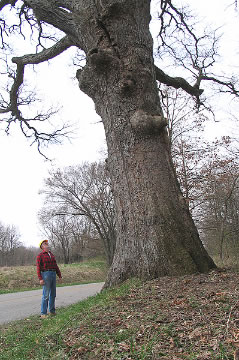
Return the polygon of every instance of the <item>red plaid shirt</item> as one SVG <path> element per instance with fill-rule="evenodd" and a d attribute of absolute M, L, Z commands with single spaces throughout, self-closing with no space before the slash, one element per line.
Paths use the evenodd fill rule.
<path fill-rule="evenodd" d="M 42 281 L 41 271 L 52 270 L 56 270 L 56 273 L 60 279 L 61 277 L 61 273 L 57 264 L 54 256 L 50 251 L 48 252 L 42 251 L 42 252 L 38 254 L 36 261 L 37 271 L 37 275 L 40 281 L 41 279 Z"/>

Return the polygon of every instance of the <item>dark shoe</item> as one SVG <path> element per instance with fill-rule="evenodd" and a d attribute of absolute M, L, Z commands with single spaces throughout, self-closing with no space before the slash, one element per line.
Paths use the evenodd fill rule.
<path fill-rule="evenodd" d="M 52 316 L 56 316 L 56 313 L 54 313 L 50 312 L 49 315 Z"/>

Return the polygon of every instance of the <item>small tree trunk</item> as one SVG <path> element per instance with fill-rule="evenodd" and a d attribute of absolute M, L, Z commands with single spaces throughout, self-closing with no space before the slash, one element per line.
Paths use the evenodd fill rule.
<path fill-rule="evenodd" d="M 81 89 L 94 100 L 97 112 L 102 118 L 105 130 L 108 149 L 108 167 L 111 176 L 116 209 L 117 227 L 117 240 L 114 260 L 106 282 L 107 287 L 133 276 L 149 279 L 165 275 L 175 275 L 207 271 L 216 266 L 205 250 L 199 238 L 198 233 L 181 193 L 172 164 L 166 127 L 167 123 L 163 116 L 157 90 L 154 70 L 152 40 L 149 30 L 150 12 L 150 0 L 109 0 L 105 1 L 88 2 L 85 21 L 79 24 L 80 30 L 84 34 L 87 57 L 87 63 L 83 71 L 78 71 L 77 75 Z"/>
<path fill-rule="evenodd" d="M 115 250 L 116 237 L 115 230 L 112 225 L 111 229 L 110 226 L 107 230 L 102 224 L 102 228 L 93 218 L 92 221 L 94 224 L 100 238 L 101 239 L 105 254 L 107 263 L 110 266 L 112 264 Z M 111 230 L 107 232 L 108 229 L 110 229 Z"/>
<path fill-rule="evenodd" d="M 69 264 L 69 250 L 68 252 L 66 245 L 65 247 L 64 242 L 62 242 L 61 245 L 63 256 L 64 265 L 65 264 Z"/>
<path fill-rule="evenodd" d="M 220 232 L 219 231 L 220 247 L 220 259 L 222 263 L 223 261 L 223 248 L 225 236 L 225 220 L 223 219 L 221 219 Z"/>

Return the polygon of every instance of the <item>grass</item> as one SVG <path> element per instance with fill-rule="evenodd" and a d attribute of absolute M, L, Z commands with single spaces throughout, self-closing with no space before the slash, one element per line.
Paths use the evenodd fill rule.
<path fill-rule="evenodd" d="M 105 308 L 114 296 L 120 296 L 127 293 L 130 286 L 130 282 L 117 289 L 105 291 L 69 307 L 59 309 L 57 316 L 42 320 L 37 316 L 32 316 L 22 321 L 18 321 L 14 322 L 9 325 L 0 327 L 1 331 L 0 342 L 0 360 L 19 359 L 59 359 L 70 358 L 64 354 L 64 334 L 71 326 L 71 329 L 76 329 L 78 322 L 82 320 L 82 316 L 87 322 L 92 316 L 92 308 Z M 95 336 L 88 334 L 91 339 L 92 343 L 95 341 Z"/>
<path fill-rule="evenodd" d="M 107 266 L 105 260 L 100 258 L 92 259 L 80 263 L 68 264 L 60 264 L 59 267 L 61 271 L 63 278 L 62 284 L 58 285 L 59 286 L 82 284 L 92 282 L 99 282 L 104 281 L 106 274 L 107 270 Z M 36 273 L 36 266 L 19 266 L 15 267 L 0 267 L 0 294 L 22 291 L 40 289 L 39 282 Z"/>
<path fill-rule="evenodd" d="M 233 360 L 239 339 L 238 321 L 239 317 L 238 306 L 239 274 L 227 271 L 223 272 L 214 271 L 209 274 L 204 274 L 170 278 L 166 277 L 143 283 L 135 278 L 117 287 L 104 291 L 97 295 L 79 303 L 63 309 L 59 309 L 57 316 L 43 320 L 36 316 L 1 327 L 0 348 L 0 360 L 12 359 L 25 360 L 29 359 L 48 360 L 66 359 L 97 360 L 105 359 L 122 360 L 182 360 Z"/>

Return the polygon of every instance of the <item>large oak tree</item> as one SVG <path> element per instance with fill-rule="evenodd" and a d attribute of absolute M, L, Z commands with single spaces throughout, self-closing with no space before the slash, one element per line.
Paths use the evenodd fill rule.
<path fill-rule="evenodd" d="M 205 250 L 202 244 L 179 187 L 172 162 L 167 131 L 167 122 L 162 111 L 156 80 L 176 88 L 180 87 L 196 98 L 199 105 L 202 92 L 200 85 L 203 80 L 213 80 L 236 95 L 234 83 L 206 75 L 206 68 L 211 64 L 204 62 L 205 68 L 199 66 L 199 41 L 185 21 L 184 11 L 176 8 L 170 0 L 161 0 L 159 4 L 160 36 L 162 40 L 162 45 L 166 45 L 168 26 L 174 24 L 175 28 L 174 34 L 183 30 L 189 34 L 195 43 L 194 69 L 197 76 L 195 86 L 180 77 L 171 77 L 155 66 L 153 55 L 153 40 L 149 30 L 150 16 L 150 0 L 28 0 L 24 1 L 10 0 L 0 0 L 0 10 L 15 8 L 20 18 L 20 29 L 23 20 L 28 22 L 34 30 L 39 29 L 39 44 L 43 36 L 44 24 L 49 24 L 63 33 L 62 38 L 50 47 L 36 53 L 12 58 L 12 62 L 16 65 L 16 73 L 11 75 L 13 84 L 9 92 L 9 102 L 2 101 L 1 114 L 10 114 L 9 121 L 19 121 L 23 132 L 28 135 L 30 131 L 37 141 L 52 139 L 47 134 L 37 131 L 32 120 L 41 120 L 45 117 L 26 118 L 21 111 L 21 106 L 31 99 L 24 99 L 20 90 L 23 83 L 25 65 L 36 64 L 53 58 L 73 46 L 83 51 L 86 57 L 86 65 L 76 73 L 80 89 L 93 99 L 96 111 L 100 116 L 104 126 L 108 150 L 107 166 L 112 180 L 117 220 L 117 241 L 114 259 L 105 285 L 110 286 L 133 276 L 149 279 L 165 275 L 172 275 L 208 271 L 216 266 Z M 5 36 L 14 33 L 15 28 L 8 27 L 6 18 L 1 20 L 2 47 L 5 47 Z M 168 44 L 168 50 L 172 51 L 172 44 Z M 190 46 L 186 51 L 190 56 Z M 213 65 L 214 51 L 211 55 Z"/>

